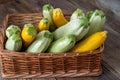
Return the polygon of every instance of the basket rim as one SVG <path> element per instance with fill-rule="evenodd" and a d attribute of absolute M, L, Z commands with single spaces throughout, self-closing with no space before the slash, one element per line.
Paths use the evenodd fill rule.
<path fill-rule="evenodd" d="M 16 56 L 27 55 L 31 55 L 29 56 L 33 55 L 48 56 L 69 56 L 73 55 L 71 56 L 82 55 L 94 54 L 101 53 L 104 49 L 104 44 L 99 47 L 98 49 L 85 52 L 71 52 L 59 53 L 53 54 L 55 53 L 39 53 L 25 52 L 17 52 L 9 50 L 4 49 L 4 45 L 3 45 L 4 41 L 3 43 L 5 36 L 5 31 L 4 27 L 6 27 L 10 17 L 13 16 L 11 17 L 18 16 L 26 16 L 27 15 L 28 16 L 35 15 L 39 16 L 38 15 L 42 17 L 42 13 L 16 13 L 14 14 L 10 14 L 6 15 L 5 19 L 3 20 L 3 24 L 1 30 L 2 28 L 2 31 L 0 37 L 0 41 L 1 39 L 0 43 L 2 46 L 0 46 L 0 54 L 11 55 Z M 69 16 L 72 14 L 68 13 L 64 13 L 65 16 Z"/>
<path fill-rule="evenodd" d="M 43 16 L 41 12 L 40 13 L 12 13 L 12 14 L 7 14 L 5 18 L 7 17 L 7 18 L 12 16 L 24 16 L 25 15 L 25 16 L 31 16 L 31 15 L 40 15 L 42 18 Z M 65 16 L 70 16 L 72 13 L 65 13 L 63 12 L 63 13 Z M 8 17 L 7 17 L 8 16 Z"/>
<path fill-rule="evenodd" d="M 82 76 L 86 77 L 91 76 L 98 76 L 102 74 L 102 69 L 100 66 L 100 70 L 98 72 L 94 72 L 90 74 L 88 73 L 87 73 L 83 74 L 85 73 L 78 75 L 80 73 L 74 72 L 70 74 L 71 73 L 61 73 L 51 74 L 51 73 L 46 75 L 46 74 L 37 73 L 38 74 L 37 75 L 41 75 L 39 77 L 33 76 L 36 75 L 36 74 L 35 72 L 35 74 L 31 74 L 32 75 L 26 76 L 29 74 L 16 74 L 18 75 L 14 74 L 16 75 L 12 74 L 13 75 L 9 74 L 11 75 L 7 75 L 3 73 L 2 74 L 3 79 L 4 78 L 13 79 L 18 77 L 22 77 L 23 79 L 32 78 L 40 79 L 41 78 L 56 78 L 54 77 L 61 78 L 68 78 L 68 76 L 61 76 L 59 75 L 66 75 L 64 74 L 69 75 L 74 75 L 74 77 L 78 77 Z M 72 76 L 69 76 L 70 77 L 72 78 Z M 31 76 L 33 77 L 30 77 Z"/>

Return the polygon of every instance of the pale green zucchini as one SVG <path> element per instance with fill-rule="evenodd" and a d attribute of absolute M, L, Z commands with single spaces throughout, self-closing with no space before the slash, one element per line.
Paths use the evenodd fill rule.
<path fill-rule="evenodd" d="M 69 35 L 65 36 L 53 42 L 50 46 L 48 50 L 49 53 L 55 53 L 53 54 L 57 53 L 60 53 L 65 52 L 69 50 L 75 45 L 76 41 L 76 37 L 73 35 Z"/>
<path fill-rule="evenodd" d="M 88 32 L 85 37 L 87 37 L 91 35 L 96 32 L 102 31 L 103 27 L 104 23 L 105 25 L 106 18 L 105 13 L 103 11 L 99 10 L 94 10 L 96 11 L 91 11 L 87 13 L 87 17 L 89 21 L 89 24 L 90 28 Z"/>
<path fill-rule="evenodd" d="M 70 20 L 79 19 L 80 18 L 85 17 L 85 16 L 84 12 L 80 9 L 79 8 L 75 10 L 72 14 L 70 18 Z"/>
<path fill-rule="evenodd" d="M 12 25 L 8 26 L 8 28 L 6 30 L 6 34 L 7 38 L 8 38 L 14 34 L 20 34 L 21 30 L 18 26 L 14 25 Z"/>
<path fill-rule="evenodd" d="M 39 32 L 34 42 L 27 48 L 26 52 L 35 52 L 33 53 L 45 52 L 51 43 L 53 39 L 53 34 L 51 33 L 47 30 L 42 30 L 44 31 Z"/>
<path fill-rule="evenodd" d="M 57 29 L 53 32 L 54 38 L 56 40 L 64 36 L 72 34 L 76 36 L 76 40 L 78 41 L 84 37 L 87 33 L 89 29 L 88 22 L 88 21 L 85 17 L 81 17 L 83 18 L 77 19 L 72 20 L 65 25 L 64 25 Z"/>
<path fill-rule="evenodd" d="M 18 34 L 14 34 L 8 38 L 5 44 L 5 48 L 8 50 L 19 51 L 21 51 L 22 45 L 22 40 L 20 35 Z"/>
<path fill-rule="evenodd" d="M 52 33 L 56 28 L 56 27 L 54 23 L 52 18 L 53 10 L 54 8 L 49 4 L 47 4 L 43 6 L 43 17 L 48 19 L 50 21 L 50 25 L 49 29 Z"/>

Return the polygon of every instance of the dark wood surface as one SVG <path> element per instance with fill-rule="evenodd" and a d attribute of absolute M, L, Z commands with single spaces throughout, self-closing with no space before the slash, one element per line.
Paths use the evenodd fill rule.
<path fill-rule="evenodd" d="M 60 7 L 63 11 L 65 13 L 72 13 L 76 8 L 80 8 L 84 10 L 85 12 L 88 11 L 97 9 L 101 9 L 106 13 L 107 19 L 105 26 L 104 24 L 104 29 L 108 31 L 108 37 L 105 43 L 105 48 L 104 52 L 102 56 L 102 67 L 103 71 L 102 75 L 101 75 L 97 77 L 87 77 L 69 78 L 59 78 L 41 79 L 38 80 L 42 80 L 75 80 L 120 80 L 120 47 L 120 18 L 114 12 L 114 11 L 102 3 L 101 3 L 97 0 L 55 0 L 55 3 L 54 0 L 50 0 L 50 2 L 47 0 L 15 0 L 17 1 L 12 0 L 11 2 L 5 2 L 1 4 L 0 5 L 0 27 L 2 24 L 2 22 L 4 18 L 7 14 L 18 13 L 31 13 L 42 12 L 42 6 L 47 3 L 49 3 L 53 5 L 55 7 Z M 113 0 L 117 2 L 119 0 Z M 0 79 L 2 79 L 1 76 Z M 110 0 L 105 0 L 108 1 Z M 35 80 L 37 79 L 32 79 Z M 23 80 L 25 80 L 24 78 Z M 120 9 L 120 6 L 119 7 Z"/>

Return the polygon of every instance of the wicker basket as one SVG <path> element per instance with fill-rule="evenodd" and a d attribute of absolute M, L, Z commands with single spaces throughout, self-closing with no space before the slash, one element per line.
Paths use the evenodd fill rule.
<path fill-rule="evenodd" d="M 56 54 L 46 53 L 48 54 L 43 53 L 35 54 L 23 52 L 15 52 L 7 50 L 4 49 L 4 45 L 6 40 L 5 31 L 8 25 L 12 24 L 17 25 L 21 28 L 26 23 L 33 23 L 36 27 L 39 21 L 42 17 L 42 14 L 38 13 L 34 13 L 32 14 L 15 14 L 7 15 L 3 23 L 2 29 L 1 42 L 1 47 L 0 53 L 1 57 L 2 75 L 3 78 L 40 78 L 47 77 L 45 78 L 56 77 L 71 77 L 88 76 L 97 76 L 101 74 L 101 55 L 103 51 L 104 47 L 103 46 L 96 50 L 84 53 L 68 53 Z M 68 20 L 70 17 L 70 15 L 69 14 L 65 14 L 65 16 Z"/>

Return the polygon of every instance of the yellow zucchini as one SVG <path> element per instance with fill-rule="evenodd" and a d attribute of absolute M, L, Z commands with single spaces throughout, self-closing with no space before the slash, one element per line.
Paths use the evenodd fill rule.
<path fill-rule="evenodd" d="M 87 38 L 74 46 L 70 51 L 71 52 L 85 52 L 97 49 L 98 48 L 103 44 L 107 36 L 107 31 L 100 31 L 102 32 L 97 32 Z"/>
<path fill-rule="evenodd" d="M 21 34 L 23 41 L 23 47 L 26 48 L 30 45 L 35 38 L 37 34 L 37 31 L 35 27 L 31 24 L 25 24 L 23 29 L 21 33 Z"/>
<path fill-rule="evenodd" d="M 63 14 L 61 9 L 59 8 L 57 8 L 53 10 L 53 17 L 52 15 L 53 19 L 53 20 L 56 26 L 59 27 L 66 24 L 68 22 L 65 18 Z"/>
<path fill-rule="evenodd" d="M 43 18 L 42 21 L 41 19 L 38 25 L 38 31 L 47 30 L 49 30 L 50 23 L 48 19 L 47 18 Z"/>

